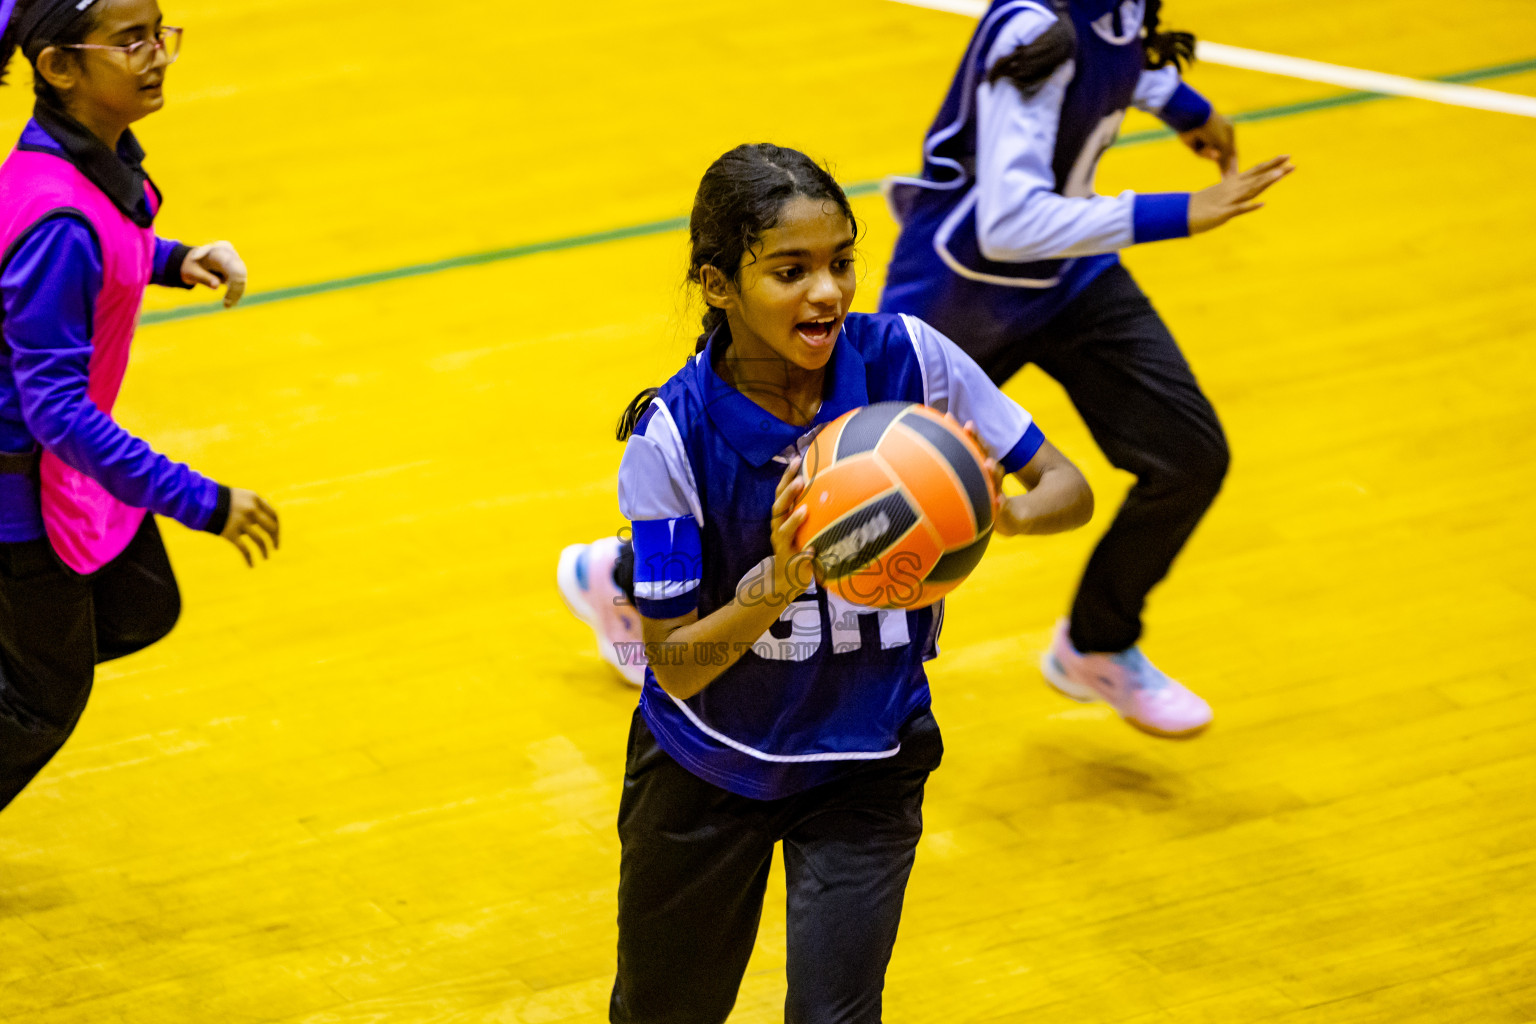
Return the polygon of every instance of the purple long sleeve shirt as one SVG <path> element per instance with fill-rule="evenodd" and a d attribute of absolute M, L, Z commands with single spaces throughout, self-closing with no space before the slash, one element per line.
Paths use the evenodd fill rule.
<path fill-rule="evenodd" d="M 41 447 L 97 481 L 122 502 L 176 519 L 192 529 L 222 529 L 228 506 L 227 489 L 160 454 L 98 410 L 87 394 L 95 303 L 104 283 L 101 246 L 86 222 L 63 211 L 36 224 L 7 254 L 0 272 L 0 436 L 0 451 L 22 452 Z M 37 119 L 28 124 L 18 145 L 67 158 L 131 215 L 143 217 L 141 151 L 129 133 L 115 155 L 81 128 L 40 107 Z M 42 537 L 44 532 L 35 479 L 14 474 L 0 474 L 0 542 L 20 542 Z M 185 287 L 180 271 L 188 248 L 172 240 L 156 239 L 152 282 L 169 287 Z"/>

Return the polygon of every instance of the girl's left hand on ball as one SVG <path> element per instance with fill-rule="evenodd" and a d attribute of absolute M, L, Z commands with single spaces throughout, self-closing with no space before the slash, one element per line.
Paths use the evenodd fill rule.
<path fill-rule="evenodd" d="M 231 308 L 239 302 L 245 292 L 247 281 L 247 268 L 231 243 L 224 240 L 192 248 L 185 257 L 182 267 L 182 277 L 184 282 L 190 285 L 201 285 L 214 289 L 224 285 L 228 286 L 223 302 L 225 308 Z"/>
<path fill-rule="evenodd" d="M 796 505 L 808 482 L 801 473 L 802 459 L 797 456 L 789 462 L 777 486 L 771 513 L 770 536 L 774 558 L 775 594 L 786 604 L 805 591 L 814 579 L 815 553 L 813 548 L 797 549 L 796 534 L 808 515 L 807 508 Z"/>

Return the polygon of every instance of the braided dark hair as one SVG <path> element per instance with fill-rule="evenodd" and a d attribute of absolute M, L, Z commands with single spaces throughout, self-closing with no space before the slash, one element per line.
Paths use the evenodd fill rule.
<path fill-rule="evenodd" d="M 1143 42 L 1145 50 L 1145 66 L 1149 69 L 1159 69 L 1172 64 L 1182 72 L 1185 66 L 1195 60 L 1196 36 L 1187 32 L 1163 31 L 1159 29 L 1161 0 L 1147 0 L 1143 22 Z"/>
<path fill-rule="evenodd" d="M 63 28 L 53 33 L 51 38 L 34 40 L 23 55 L 33 67 L 34 93 L 40 99 L 58 101 L 57 93 L 37 70 L 37 60 L 42 51 L 50 46 L 72 45 L 83 42 L 95 28 L 98 22 L 98 10 L 101 5 L 93 5 L 90 9 L 73 19 Z M 8 23 L 0 28 L 0 85 L 6 84 L 7 70 L 13 56 L 21 44 L 19 36 L 24 18 L 33 7 L 47 0 L 17 0 Z"/>
<path fill-rule="evenodd" d="M 832 202 L 856 229 L 857 224 L 849 200 L 830 172 L 800 151 L 765 143 L 741 145 L 720 156 L 708 169 L 700 182 L 690 218 L 690 260 L 687 278 L 689 285 L 701 285 L 706 267 L 715 267 L 734 284 L 739 282 L 741 270 L 765 232 L 775 227 L 784 204 L 797 197 Z M 650 387 L 631 400 L 618 424 L 617 439 L 629 438 L 657 392 Z M 711 334 L 727 320 L 725 310 L 707 305 L 694 353 L 703 352 Z"/>

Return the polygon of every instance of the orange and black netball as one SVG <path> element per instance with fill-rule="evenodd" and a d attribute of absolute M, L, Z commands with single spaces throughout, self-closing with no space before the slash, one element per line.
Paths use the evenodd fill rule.
<path fill-rule="evenodd" d="M 807 485 L 800 503 L 808 515 L 796 535 L 799 546 L 813 546 L 822 585 L 848 601 L 869 607 L 915 609 L 935 603 L 965 580 L 984 553 L 992 532 L 996 491 L 982 453 L 952 417 L 917 403 L 883 402 L 849 412 L 820 430 L 803 456 Z"/>

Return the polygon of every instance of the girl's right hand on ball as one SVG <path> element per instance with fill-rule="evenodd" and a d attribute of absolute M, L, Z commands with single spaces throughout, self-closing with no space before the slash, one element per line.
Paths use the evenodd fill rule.
<path fill-rule="evenodd" d="M 1233 175 L 1191 196 L 1188 215 L 1190 235 L 1194 235 L 1213 229 L 1240 215 L 1260 209 L 1264 204 L 1254 200 L 1271 186 L 1296 169 L 1289 162 L 1289 156 L 1278 156 L 1247 170 Z"/>
<path fill-rule="evenodd" d="M 808 547 L 803 550 L 796 549 L 796 533 L 807 517 L 808 509 L 796 506 L 806 487 L 806 481 L 801 473 L 802 459 L 797 456 L 790 461 L 777 487 L 771 515 L 771 540 L 774 558 L 774 589 L 777 596 L 787 603 L 805 591 L 814 579 L 814 550 Z"/>
<path fill-rule="evenodd" d="M 1002 524 L 1004 517 L 1004 508 L 1007 498 L 1003 491 L 1003 486 L 1006 475 L 1006 471 L 999 461 L 994 458 L 989 447 L 981 437 L 973 421 L 967 421 L 963 427 L 965 433 L 983 454 L 984 458 L 983 467 L 992 480 L 993 488 L 993 524 Z"/>
<path fill-rule="evenodd" d="M 254 558 L 247 541 L 259 551 L 263 559 L 269 558 L 268 543 L 274 551 L 280 546 L 280 527 L 278 515 L 266 501 L 252 491 L 230 487 L 230 504 L 227 522 L 220 535 L 238 548 L 249 566 L 254 567 Z"/>

